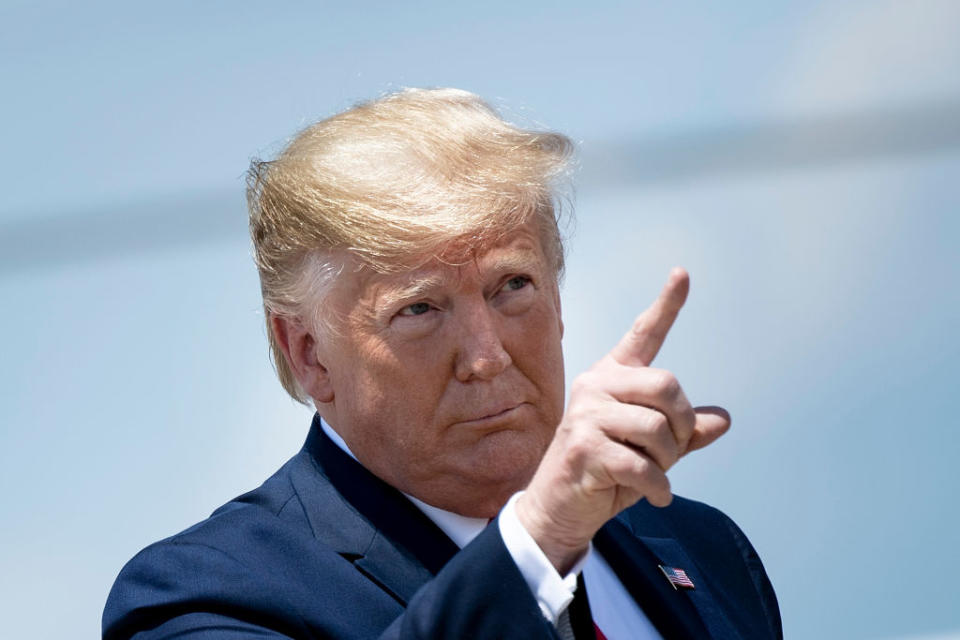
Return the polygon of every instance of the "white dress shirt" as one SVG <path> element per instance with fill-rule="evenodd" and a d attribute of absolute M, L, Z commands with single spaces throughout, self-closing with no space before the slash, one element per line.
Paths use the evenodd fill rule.
<path fill-rule="evenodd" d="M 514 506 L 521 492 L 511 497 L 500 513 L 498 524 L 501 536 L 507 549 L 534 595 L 545 618 L 555 625 L 561 613 L 570 605 L 577 587 L 577 575 L 582 571 L 589 597 L 591 616 L 608 640 L 663 640 L 661 636 L 600 554 L 590 545 L 585 555 L 565 577 L 559 574 L 518 519 Z M 404 494 L 461 549 L 469 543 L 489 524 L 486 518 L 471 518 L 437 508 L 409 495 Z M 328 437 L 352 458 L 356 458 L 340 435 L 321 418 L 321 426 Z"/>

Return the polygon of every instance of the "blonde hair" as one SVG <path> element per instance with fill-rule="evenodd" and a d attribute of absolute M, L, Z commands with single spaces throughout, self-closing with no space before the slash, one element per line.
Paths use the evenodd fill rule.
<path fill-rule="evenodd" d="M 531 219 L 538 220 L 543 247 L 559 279 L 565 258 L 558 224 L 562 206 L 561 187 L 573 146 L 568 137 L 555 133 L 520 129 L 504 121 L 488 104 L 469 92 L 452 89 L 407 89 L 360 105 L 303 129 L 273 161 L 253 160 L 247 178 L 247 195 L 255 261 L 259 271 L 272 358 L 282 385 L 297 401 L 307 401 L 269 326 L 271 314 L 304 318 L 318 331 L 324 324 L 321 299 L 345 262 L 335 256 L 345 254 L 366 267 L 382 272 L 413 268 L 444 252 L 444 260 L 452 259 L 445 250 L 456 240 L 471 248 L 503 236 Z"/>

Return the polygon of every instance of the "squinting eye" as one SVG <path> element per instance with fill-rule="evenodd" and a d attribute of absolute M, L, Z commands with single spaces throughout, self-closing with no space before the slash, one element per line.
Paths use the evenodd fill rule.
<path fill-rule="evenodd" d="M 521 289 L 531 282 L 530 278 L 523 276 L 516 276 L 507 281 L 503 288 L 506 290 L 510 290 L 513 291 Z"/>
<path fill-rule="evenodd" d="M 399 313 L 399 315 L 406 316 L 417 316 L 428 312 L 431 308 L 429 304 L 425 302 L 418 302 L 403 308 Z"/>

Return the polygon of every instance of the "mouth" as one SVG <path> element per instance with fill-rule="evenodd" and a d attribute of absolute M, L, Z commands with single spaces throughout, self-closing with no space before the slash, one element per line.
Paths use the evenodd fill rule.
<path fill-rule="evenodd" d="M 526 403 L 520 402 L 502 409 L 498 408 L 480 415 L 459 421 L 459 424 L 465 426 L 483 426 L 496 423 L 503 420 L 512 418 L 514 414 L 520 410 Z"/>

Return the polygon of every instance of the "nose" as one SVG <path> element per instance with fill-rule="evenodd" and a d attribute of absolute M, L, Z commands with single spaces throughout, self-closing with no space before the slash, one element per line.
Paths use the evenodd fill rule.
<path fill-rule="evenodd" d="M 458 323 L 458 336 L 459 348 L 455 365 L 457 379 L 462 382 L 468 382 L 474 380 L 490 380 L 500 374 L 512 363 L 512 359 L 504 347 L 494 313 L 485 302 L 465 309 Z"/>

